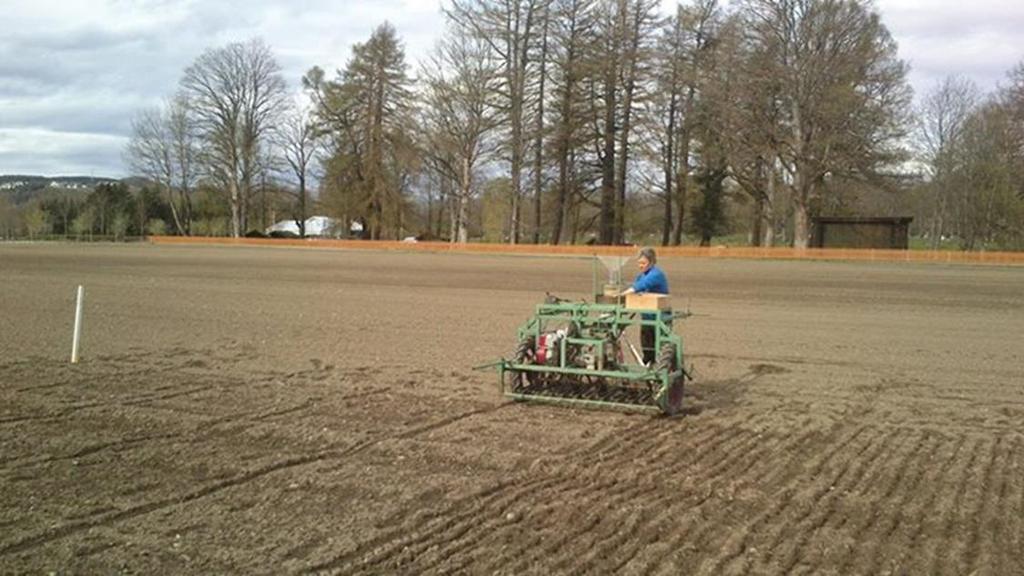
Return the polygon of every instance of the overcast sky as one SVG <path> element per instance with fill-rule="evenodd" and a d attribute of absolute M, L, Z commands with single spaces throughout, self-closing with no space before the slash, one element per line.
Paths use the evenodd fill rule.
<path fill-rule="evenodd" d="M 376 25 L 388 19 L 406 43 L 407 60 L 413 64 L 430 49 L 443 27 L 439 0 L 252 0 L 243 3 L 208 0 L 6 0 L 2 12 L 3 33 L 0 37 L 0 174 L 88 175 L 122 177 L 128 171 L 121 158 L 132 115 L 140 109 L 156 105 L 173 93 L 182 72 L 205 48 L 261 36 L 271 45 L 293 88 L 307 69 L 317 64 L 332 74 L 347 61 L 352 44 L 365 40 Z M 912 64 L 911 82 L 918 95 L 929 90 L 942 77 L 957 73 L 973 79 L 984 91 L 994 88 L 1014 65 L 1024 59 L 1024 0 L 875 0 L 882 17 L 899 44 L 901 56 Z M 675 2 L 665 1 L 665 13 Z"/>

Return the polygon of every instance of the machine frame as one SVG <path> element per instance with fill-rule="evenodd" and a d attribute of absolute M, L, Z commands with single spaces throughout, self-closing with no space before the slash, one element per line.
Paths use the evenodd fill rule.
<path fill-rule="evenodd" d="M 658 311 L 628 309 L 620 304 L 555 301 L 539 304 L 533 317 L 518 329 L 520 348 L 515 359 L 501 361 L 497 364 L 502 395 L 513 399 L 634 410 L 650 410 L 673 414 L 680 408 L 684 380 L 689 376 L 684 367 L 683 339 L 672 331 L 672 320 L 689 316 L 684 312 Z M 655 349 L 658 362 L 650 367 L 639 362 L 639 354 L 626 337 L 626 331 L 633 326 L 651 326 L 655 328 Z M 521 351 L 537 344 L 542 334 L 550 334 L 556 325 L 566 332 L 558 341 L 558 353 L 554 363 L 538 364 L 522 357 Z M 579 392 L 571 396 L 543 393 L 545 387 L 536 385 L 539 380 L 552 384 L 565 384 Z M 643 398 L 645 390 L 650 394 L 649 402 L 622 402 L 614 399 L 614 392 L 635 391 L 634 397 Z M 596 368 L 580 367 L 573 361 L 584 349 L 595 356 Z M 607 360 L 608 342 L 619 342 L 616 348 L 623 357 Z M 636 362 L 627 362 L 621 346 L 624 342 Z M 670 366 L 664 365 L 666 349 L 671 351 Z M 600 391 L 613 391 L 610 397 L 601 397 Z"/>

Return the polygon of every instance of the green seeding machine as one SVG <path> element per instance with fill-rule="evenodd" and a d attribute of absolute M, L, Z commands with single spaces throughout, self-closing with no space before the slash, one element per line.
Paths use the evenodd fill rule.
<path fill-rule="evenodd" d="M 632 294 L 622 297 L 623 286 L 621 269 L 625 259 L 620 257 L 597 257 L 594 261 L 594 302 L 565 300 L 549 295 L 544 303 L 538 305 L 534 315 L 518 329 L 518 345 L 512 358 L 497 362 L 502 394 L 515 400 L 548 402 L 621 409 L 658 411 L 673 416 L 682 405 L 684 381 L 691 376 L 684 367 L 684 353 L 682 338 L 673 332 L 671 321 L 689 316 L 689 312 L 672 312 L 669 297 L 655 294 Z M 639 326 L 653 326 L 656 361 L 645 365 L 641 351 L 629 338 L 639 336 Z M 599 281 L 599 261 L 608 270 L 608 282 L 601 285 Z"/>

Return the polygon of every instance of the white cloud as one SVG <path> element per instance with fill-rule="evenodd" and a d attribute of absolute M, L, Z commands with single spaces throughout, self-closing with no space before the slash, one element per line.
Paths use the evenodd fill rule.
<path fill-rule="evenodd" d="M 23 128 L 12 129 L 0 128 L 0 166 L 12 166 L 11 170 L 2 170 L 0 173 L 17 174 L 111 176 L 116 177 L 126 175 L 121 165 L 120 155 L 126 143 L 125 137 L 97 134 L 64 132 L 41 129 Z"/>
<path fill-rule="evenodd" d="M 910 79 L 918 95 L 925 93 L 944 77 L 951 75 L 960 75 L 971 79 L 986 91 L 994 89 L 1016 63 L 1024 59 L 1024 2 L 1001 0 L 974 0 L 970 2 L 947 0 L 878 0 L 877 4 L 884 22 L 899 44 L 901 57 L 908 61 L 912 66 Z"/>
<path fill-rule="evenodd" d="M 209 0 L 16 0 L 4 3 L 5 34 L 0 37 L 0 173 L 27 172 L 57 173 L 86 172 L 116 176 L 126 174 L 120 154 L 131 116 L 143 107 L 154 106 L 175 91 L 182 72 L 204 49 L 260 36 L 274 49 L 288 82 L 296 88 L 303 73 L 316 64 L 330 73 L 346 64 L 354 43 L 364 41 L 375 27 L 387 19 L 405 42 L 411 72 L 444 29 L 439 0 L 350 0 L 342 3 L 325 0 L 254 0 L 244 3 Z M 984 89 L 991 89 L 1024 54 L 1024 1 L 977 0 L 967 3 L 951 0 L 875 0 L 884 20 L 900 45 L 901 56 L 912 63 L 911 81 L 919 94 L 948 74 L 963 74 L 973 79 Z M 664 0 L 663 11 L 667 14 L 676 2 Z"/>
<path fill-rule="evenodd" d="M 297 0 L 293 2 L 258 0 L 246 4 L 193 0 L 131 0 L 87 1 L 17 0 L 4 7 L 5 34 L 0 37 L 0 126 L 5 144 L 0 153 L 0 173 L 83 171 L 85 161 L 96 160 L 96 169 L 117 177 L 125 173 L 120 154 L 131 116 L 144 107 L 157 105 L 175 91 L 182 72 L 204 49 L 260 36 L 274 49 L 287 81 L 297 89 L 302 75 L 315 64 L 330 72 L 345 65 L 354 43 L 364 41 L 376 26 L 388 19 L 404 40 L 410 65 L 428 50 L 443 24 L 437 0 L 391 0 L 336 3 L 324 0 Z M 97 135 L 92 146 L 81 147 L 83 134 Z"/>

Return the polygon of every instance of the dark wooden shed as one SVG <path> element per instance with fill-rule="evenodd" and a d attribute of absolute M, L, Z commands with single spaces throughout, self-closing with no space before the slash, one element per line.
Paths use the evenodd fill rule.
<path fill-rule="evenodd" d="M 912 217 L 819 217 L 813 219 L 812 247 L 821 248 L 890 249 L 908 249 L 909 241 L 909 227 Z"/>

